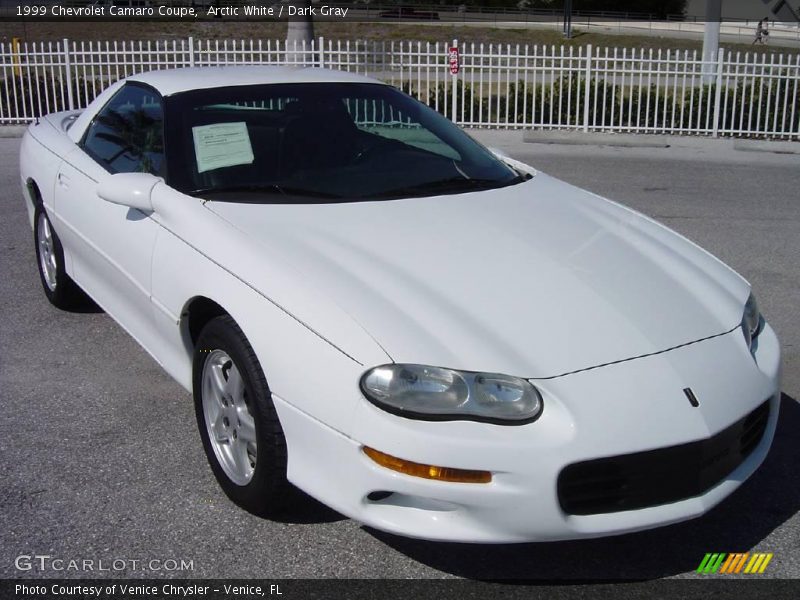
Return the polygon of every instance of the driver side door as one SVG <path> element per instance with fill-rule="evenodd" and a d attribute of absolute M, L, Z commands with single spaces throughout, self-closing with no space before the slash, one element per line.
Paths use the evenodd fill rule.
<path fill-rule="evenodd" d="M 164 156 L 163 129 L 163 101 L 157 92 L 148 86 L 129 82 L 120 89 L 96 115 L 79 144 L 67 155 L 58 172 L 55 188 L 55 214 L 61 224 L 62 238 L 72 262 L 72 276 L 90 296 L 147 349 L 154 348 L 156 339 L 151 302 L 151 261 L 159 226 L 148 213 L 104 201 L 97 194 L 98 183 L 115 173 L 132 172 L 148 172 L 163 177 Z"/>

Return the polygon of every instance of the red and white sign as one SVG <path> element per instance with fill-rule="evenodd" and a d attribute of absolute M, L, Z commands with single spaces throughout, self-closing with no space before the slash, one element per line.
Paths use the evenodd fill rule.
<path fill-rule="evenodd" d="M 459 63 L 459 54 L 458 47 L 453 46 L 449 48 L 449 65 L 451 74 L 455 75 L 458 74 L 460 66 Z"/>

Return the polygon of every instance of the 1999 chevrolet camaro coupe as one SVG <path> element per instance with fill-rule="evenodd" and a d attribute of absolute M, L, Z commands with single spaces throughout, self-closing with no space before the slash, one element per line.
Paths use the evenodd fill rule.
<path fill-rule="evenodd" d="M 194 397 L 200 436 L 212 470 L 228 497 L 251 512 L 273 515 L 294 485 L 345 515 L 381 530 L 432 540 L 495 542 L 568 539 L 624 533 L 698 517 L 731 493 L 763 462 L 775 432 L 780 392 L 780 345 L 744 279 L 697 246 L 649 218 L 488 150 L 437 113 L 389 85 L 365 77 L 313 68 L 222 67 L 149 72 L 112 84 L 84 111 L 52 114 L 29 126 L 21 146 L 21 176 L 44 292 L 55 306 L 67 308 L 83 291 L 112 316 Z"/>

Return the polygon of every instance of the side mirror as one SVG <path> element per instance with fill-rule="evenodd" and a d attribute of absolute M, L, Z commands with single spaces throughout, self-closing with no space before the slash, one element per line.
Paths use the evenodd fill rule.
<path fill-rule="evenodd" d="M 148 213 L 154 211 L 151 196 L 152 189 L 163 179 L 148 173 L 119 173 L 108 176 L 99 183 L 97 190 L 97 196 L 108 202 L 136 209 Z"/>

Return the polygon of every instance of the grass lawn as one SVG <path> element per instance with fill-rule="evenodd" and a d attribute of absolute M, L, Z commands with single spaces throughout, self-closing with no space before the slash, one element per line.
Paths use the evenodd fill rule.
<path fill-rule="evenodd" d="M 563 45 L 576 47 L 591 44 L 596 47 L 641 48 L 648 49 L 701 50 L 702 40 L 576 32 L 573 40 L 565 41 L 558 30 L 543 29 L 478 27 L 470 26 L 320 21 L 315 24 L 315 34 L 331 40 L 409 40 L 427 42 L 448 42 L 456 38 L 462 43 L 527 44 Z M 193 36 L 200 39 L 248 39 L 281 40 L 285 38 L 286 24 L 274 22 L 216 21 L 175 21 L 109 22 L 97 21 L 90 24 L 85 22 L 0 22 L 0 42 L 9 42 L 13 36 L 29 42 L 55 41 L 65 38 L 76 41 L 85 40 L 162 40 Z M 756 47 L 746 44 L 721 43 L 723 48 L 745 52 L 798 54 L 798 49 L 781 47 L 776 44 Z"/>

